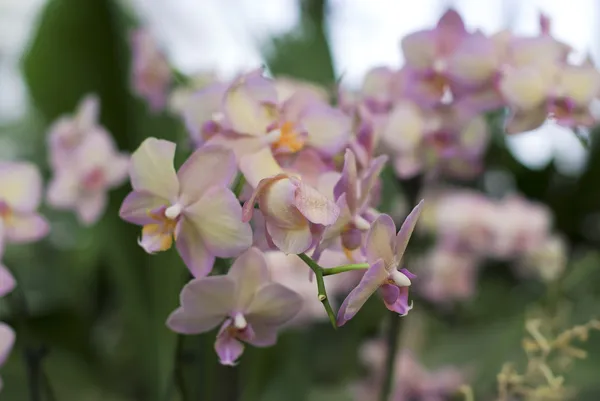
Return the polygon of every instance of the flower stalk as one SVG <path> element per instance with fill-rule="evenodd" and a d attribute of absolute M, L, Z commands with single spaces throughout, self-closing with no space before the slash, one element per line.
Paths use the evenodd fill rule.
<path fill-rule="evenodd" d="M 304 253 L 298 254 L 298 256 L 301 259 L 308 265 L 315 274 L 316 282 L 317 282 L 318 296 L 319 301 L 323 304 L 331 323 L 334 329 L 337 329 L 336 321 L 336 317 L 334 312 L 329 302 L 323 277 L 324 277 L 324 270 L 320 265 L 307 255 Z"/>

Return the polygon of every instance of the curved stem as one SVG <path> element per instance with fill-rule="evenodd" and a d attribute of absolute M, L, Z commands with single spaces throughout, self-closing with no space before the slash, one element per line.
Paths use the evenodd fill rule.
<path fill-rule="evenodd" d="M 318 293 L 318 297 L 325 309 L 332 325 L 337 330 L 336 317 L 334 312 L 329 302 L 323 278 L 324 274 L 324 269 L 310 257 L 304 253 L 296 255 L 301 259 L 308 265 L 315 274 L 317 285 Z"/>
<path fill-rule="evenodd" d="M 338 266 L 331 268 L 324 268 L 323 271 L 323 276 L 326 276 L 333 275 L 350 271 L 360 270 L 364 270 L 369 268 L 369 264 L 367 263 L 361 263 L 359 264 L 350 264 Z"/>

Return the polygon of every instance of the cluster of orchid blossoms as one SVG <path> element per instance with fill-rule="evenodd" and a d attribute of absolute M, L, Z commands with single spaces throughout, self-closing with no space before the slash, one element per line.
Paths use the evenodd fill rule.
<path fill-rule="evenodd" d="M 432 301 L 446 304 L 453 300 L 465 300 L 474 294 L 478 267 L 487 259 L 510 262 L 515 268 L 515 273 L 522 277 L 533 276 L 549 282 L 557 279 L 565 269 L 567 261 L 567 244 L 560 235 L 552 232 L 552 212 L 544 205 L 529 201 L 515 194 L 506 196 L 498 200 L 491 199 L 480 193 L 469 190 L 448 190 L 427 196 L 428 203 L 423 213 L 421 229 L 434 235 L 437 241 L 434 247 L 423 256 L 418 270 L 421 277 L 419 291 L 425 297 Z"/>
<path fill-rule="evenodd" d="M 184 121 L 195 150 L 177 172 L 173 164 L 175 143 L 149 137 L 132 156 L 129 170 L 133 191 L 123 202 L 120 217 L 143 227 L 139 243 L 149 254 L 175 247 L 195 278 L 182 290 L 181 305 L 167 321 L 170 329 L 187 334 L 206 332 L 220 325 L 215 346 L 223 364 L 234 364 L 246 343 L 264 347 L 275 342 L 277 329 L 299 319 L 294 316 L 315 316 L 314 308 L 301 306 L 315 279 L 318 295 L 334 325 L 341 326 L 354 316 L 373 292 L 379 291 L 387 308 L 403 316 L 409 312 L 408 289 L 415 275 L 402 267 L 402 257 L 423 205 L 416 206 L 397 233 L 393 218 L 377 211 L 381 187 L 379 176 L 389 159 L 399 180 L 421 177 L 425 192 L 441 177 L 472 179 L 481 174 L 489 137 L 485 112 L 507 110 L 506 131 L 511 134 L 538 128 L 547 118 L 572 129 L 594 125 L 589 106 L 600 94 L 600 76 L 589 61 L 576 65 L 567 60 L 572 49 L 551 36 L 548 18 L 541 16 L 539 36 L 523 37 L 504 31 L 488 37 L 480 31 L 468 31 L 457 12 L 449 9 L 434 28 L 407 35 L 401 43 L 406 64 L 400 69 L 376 68 L 368 73 L 359 91 L 338 88 L 335 95 L 310 84 L 287 79 L 267 77 L 262 69 L 238 75 L 231 82 L 203 75 L 173 89 L 174 77 L 162 52 L 146 31 L 136 32 L 133 42 L 133 88 L 157 110 L 166 105 Z M 550 232 L 549 212 L 516 196 L 499 201 L 459 191 L 432 199 L 427 226 L 438 230 L 438 245 L 424 257 L 423 282 L 416 287 L 432 301 L 467 298 L 473 293 L 476 268 L 484 258 L 518 259 L 523 271 L 533 271 L 550 260 L 554 267 L 536 271 L 547 281 L 558 276 L 564 264 L 564 243 Z M 351 290 L 335 315 L 327 294 L 324 277 L 350 271 L 348 280 L 327 281 L 335 293 Z M 232 266 L 227 274 L 214 275 L 214 265 Z M 479 213 L 455 211 L 476 206 L 486 210 Z"/>
<path fill-rule="evenodd" d="M 62 116 L 51 126 L 47 136 L 49 163 L 53 173 L 47 192 L 47 203 L 58 210 L 73 210 L 82 225 L 92 225 L 102 217 L 108 203 L 108 191 L 122 185 L 126 180 L 129 161 L 129 155 L 118 150 L 110 133 L 99 124 L 99 102 L 95 95 L 88 95 L 81 102 L 74 116 Z"/>
<path fill-rule="evenodd" d="M 35 242 L 46 236 L 49 231 L 49 225 L 46 219 L 36 212 L 42 199 L 42 178 L 36 166 L 27 162 L 15 161 L 0 163 L 0 261 L 3 257 L 6 244 L 21 244 Z M 13 329 L 4 323 L 0 322 L 0 367 L 4 364 L 14 344 L 15 336 Z M 0 262 L 0 299 L 14 290 L 16 284 L 15 279 L 9 270 Z M 0 391 L 2 387 L 2 382 L 0 378 Z"/>
<path fill-rule="evenodd" d="M 403 316 L 409 312 L 408 289 L 414 276 L 400 265 L 410 237 L 415 226 L 423 204 L 418 205 L 407 218 L 397 234 L 393 218 L 369 208 L 369 199 L 382 164 L 380 159 L 375 159 L 369 169 L 359 169 L 352 150 L 346 149 L 342 171 L 336 171 L 333 159 L 326 171 L 311 177 L 314 163 L 304 165 L 308 170 L 285 168 L 283 163 L 294 154 L 288 151 L 279 161 L 272 152 L 279 145 L 265 144 L 249 154 L 234 152 L 236 141 L 258 141 L 272 133 L 242 136 L 228 127 L 227 134 L 233 145 L 219 137 L 195 150 L 177 171 L 173 164 L 176 144 L 168 141 L 148 137 L 132 155 L 129 172 L 133 189 L 121 205 L 120 216 L 125 220 L 143 227 L 139 245 L 149 253 L 165 251 L 174 245 L 194 277 L 181 291 L 181 306 L 171 314 L 166 324 L 174 331 L 185 334 L 203 333 L 219 326 L 215 348 L 222 364 L 233 365 L 242 354 L 245 343 L 260 347 L 274 345 L 279 329 L 302 311 L 304 297 L 295 290 L 273 279 L 273 270 L 292 268 L 284 265 L 268 267 L 269 253 L 276 250 L 305 262 L 314 274 L 318 292 L 313 290 L 313 296 L 323 303 L 333 325 L 341 326 L 353 317 L 372 294 L 379 290 L 387 308 Z M 223 101 L 229 116 L 221 122 L 222 127 L 234 126 L 250 116 L 257 104 L 254 98 L 243 92 L 258 84 L 262 92 L 269 89 L 272 81 L 253 73 L 237 81 L 226 92 Z M 359 283 L 348 295 L 335 317 L 324 283 L 324 276 L 358 270 L 365 271 Z M 318 262 L 327 252 L 336 252 L 354 263 L 324 269 Z M 227 274 L 213 274 L 217 258 L 232 262 Z M 320 159 L 317 153 L 307 149 L 312 158 L 326 167 L 325 159 Z M 310 270 L 306 267 L 302 278 L 308 283 Z"/>

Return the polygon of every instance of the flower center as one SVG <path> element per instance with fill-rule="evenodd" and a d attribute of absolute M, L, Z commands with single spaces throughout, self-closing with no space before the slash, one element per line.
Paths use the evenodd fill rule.
<path fill-rule="evenodd" d="M 182 210 L 180 205 L 176 204 L 168 207 L 164 206 L 148 212 L 148 216 L 153 219 L 156 223 L 152 223 L 144 225 L 142 231 L 142 238 L 137 242 L 149 253 L 153 253 L 170 249 L 174 240 L 177 240 L 176 229 Z"/>
<path fill-rule="evenodd" d="M 549 114 L 554 118 L 558 120 L 562 120 L 570 117 L 575 109 L 575 102 L 569 98 L 562 97 L 564 98 L 558 98 L 550 102 L 549 107 Z"/>
<path fill-rule="evenodd" d="M 0 218 L 7 220 L 12 217 L 12 210 L 10 206 L 4 201 L 0 199 Z"/>
<path fill-rule="evenodd" d="M 106 182 L 106 178 L 104 172 L 100 167 L 96 167 L 84 176 L 82 185 L 85 190 L 92 191 L 98 190 L 104 187 Z"/>
<path fill-rule="evenodd" d="M 304 140 L 299 133 L 294 130 L 294 126 L 292 122 L 287 121 L 280 126 L 278 130 L 271 132 L 278 132 L 278 137 L 276 141 L 271 144 L 273 150 L 288 153 L 295 153 L 301 150 L 304 146 Z"/>
<path fill-rule="evenodd" d="M 390 274 L 388 278 L 388 283 L 393 284 L 399 287 L 407 287 L 411 285 L 411 281 L 410 280 L 406 275 L 399 271 L 395 269 L 393 269 Z"/>
<path fill-rule="evenodd" d="M 446 91 L 448 85 L 448 81 L 445 76 L 435 69 L 425 76 L 424 81 L 427 86 L 431 88 L 434 93 L 440 97 L 442 97 Z"/>

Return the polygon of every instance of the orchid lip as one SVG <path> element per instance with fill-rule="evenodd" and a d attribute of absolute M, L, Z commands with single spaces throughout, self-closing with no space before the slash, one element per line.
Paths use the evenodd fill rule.
<path fill-rule="evenodd" d="M 368 221 L 361 216 L 356 216 L 354 219 L 354 225 L 360 230 L 365 231 L 369 229 L 371 225 L 370 224 Z"/>
<path fill-rule="evenodd" d="M 282 135 L 282 133 L 280 129 L 276 129 L 267 133 L 263 138 L 265 144 L 271 144 L 275 143 L 279 141 Z"/>

